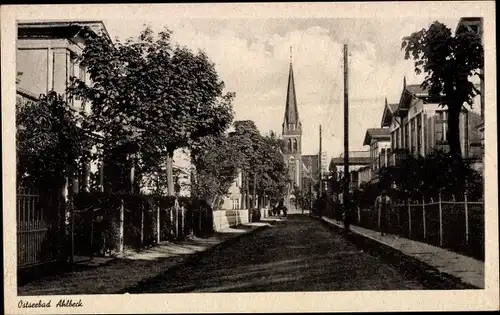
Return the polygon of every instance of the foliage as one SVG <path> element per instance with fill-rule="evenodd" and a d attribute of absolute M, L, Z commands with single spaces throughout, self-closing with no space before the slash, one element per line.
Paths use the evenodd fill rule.
<path fill-rule="evenodd" d="M 60 189 L 64 183 L 65 175 L 78 174 L 81 170 L 82 161 L 87 158 L 89 153 L 86 149 L 90 148 L 90 139 L 87 133 L 79 127 L 80 119 L 76 112 L 66 103 L 61 95 L 51 91 L 46 96 L 41 94 L 39 101 L 16 107 L 16 133 L 17 175 L 18 185 L 25 185 L 34 184 L 43 190 Z"/>
<path fill-rule="evenodd" d="M 467 160 L 454 161 L 451 154 L 440 151 L 435 151 L 423 158 L 419 158 L 409 157 L 404 165 L 397 167 L 390 167 L 381 169 L 379 189 L 383 188 L 387 189 L 393 182 L 397 188 L 393 193 L 396 198 L 401 199 L 412 198 L 410 199 L 419 200 L 424 196 L 437 200 L 440 193 L 444 199 L 450 199 L 454 198 L 458 200 L 462 198 L 465 191 L 467 192 L 470 200 L 477 200 L 481 198 L 483 189 L 482 176 L 472 168 L 471 161 Z"/>
<path fill-rule="evenodd" d="M 148 171 L 155 172 L 165 155 L 172 156 L 175 149 L 195 145 L 199 138 L 211 134 L 219 134 L 228 127 L 233 117 L 232 104 L 234 93 L 223 94 L 224 83 L 220 81 L 214 66 L 205 53 L 200 51 L 196 54 L 184 47 L 173 47 L 171 40 L 171 32 L 167 29 L 158 33 L 156 39 L 151 28 L 147 28 L 136 38 L 114 43 L 104 36 L 88 36 L 88 41 L 79 62 L 90 72 L 91 85 L 74 77 L 69 92 L 74 97 L 91 101 L 91 113 L 85 116 L 84 127 L 103 135 L 103 141 L 98 144 L 104 154 L 117 150 L 121 152 L 135 153 L 138 161 L 138 174 Z"/>
<path fill-rule="evenodd" d="M 272 201 L 275 202 L 280 200 L 284 194 L 287 186 L 290 182 L 287 169 L 282 155 L 280 151 L 280 147 L 282 143 L 281 139 L 277 138 L 276 134 L 271 131 L 269 134 L 264 137 L 260 143 L 259 152 L 257 159 L 258 166 L 253 169 L 259 172 L 257 190 L 259 194 L 272 196 Z"/>
<path fill-rule="evenodd" d="M 224 134 L 219 136 L 206 136 L 199 141 L 196 151 L 192 150 L 192 160 L 196 170 L 196 181 L 193 190 L 196 195 L 204 200 L 213 207 L 217 207 L 221 196 L 225 195 L 232 182 L 235 180 L 240 163 L 241 156 L 238 153 L 235 141 Z"/>
<path fill-rule="evenodd" d="M 451 30 L 442 23 L 436 21 L 427 28 L 421 30 L 403 38 L 402 47 L 405 51 L 405 59 L 412 58 L 415 62 L 415 73 L 419 74 L 423 72 L 427 75 L 421 85 L 429 90 L 430 96 L 441 99 L 441 105 L 448 107 L 448 139 L 452 156 L 456 161 L 461 155 L 459 135 L 459 116 L 464 102 L 472 106 L 474 97 L 480 92 L 470 80 L 472 76 L 480 75 L 479 70 L 484 68 L 484 53 L 480 35 L 467 31 L 460 32 L 453 36 Z"/>

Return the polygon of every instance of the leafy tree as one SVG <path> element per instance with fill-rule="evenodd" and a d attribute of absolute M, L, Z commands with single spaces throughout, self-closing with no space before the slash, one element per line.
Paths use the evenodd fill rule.
<path fill-rule="evenodd" d="M 260 195 L 266 195 L 271 196 L 272 201 L 276 202 L 281 199 L 290 180 L 287 174 L 288 172 L 281 153 L 280 148 L 282 144 L 282 140 L 278 138 L 276 134 L 271 130 L 263 139 L 258 157 L 259 159 L 259 169 L 260 173 L 258 177 L 257 190 Z"/>
<path fill-rule="evenodd" d="M 461 155 L 459 132 L 459 116 L 464 102 L 472 106 L 474 97 L 480 93 L 469 79 L 473 76 L 480 75 L 479 70 L 484 67 L 484 53 L 480 35 L 470 32 L 463 32 L 453 35 L 451 29 L 436 20 L 428 27 L 403 38 L 402 47 L 405 51 L 405 59 L 412 58 L 415 62 L 415 73 L 419 74 L 423 72 L 427 75 L 421 85 L 425 88 L 429 88 L 430 96 L 440 99 L 440 104 L 448 108 L 448 139 L 451 155 L 454 161 L 460 159 Z"/>
<path fill-rule="evenodd" d="M 169 195 L 173 194 L 173 183 L 172 158 L 175 150 L 195 144 L 198 138 L 211 134 L 218 134 L 229 126 L 233 116 L 232 107 L 233 93 L 223 94 L 224 84 L 218 77 L 213 64 L 203 52 L 194 53 L 185 47 L 174 47 L 171 41 L 171 31 L 166 29 L 155 36 L 152 30 L 148 27 L 135 39 L 130 38 L 123 43 L 117 40 L 115 44 L 103 36 L 88 36 L 88 42 L 80 59 L 81 65 L 88 69 L 92 85 L 72 77 L 73 83 L 69 90 L 72 96 L 90 101 L 92 110 L 85 120 L 84 127 L 103 135 L 103 141 L 98 144 L 106 155 L 116 151 L 135 155 L 139 165 L 138 173 L 153 171 L 166 155 Z"/>
<path fill-rule="evenodd" d="M 61 189 L 65 182 L 66 176 L 77 175 L 82 169 L 82 163 L 88 156 L 90 145 L 89 135 L 79 127 L 80 118 L 73 108 L 64 101 L 63 97 L 52 91 L 45 95 L 41 95 L 38 101 L 16 107 L 16 127 L 17 178 L 18 186 L 34 185 L 43 190 L 48 191 Z"/>
<path fill-rule="evenodd" d="M 228 189 L 235 179 L 239 165 L 239 157 L 236 150 L 234 141 L 225 134 L 217 136 L 207 136 L 197 143 L 197 153 L 192 155 L 192 160 L 196 170 L 196 179 L 193 191 L 195 195 L 203 199 L 214 208 L 219 204 L 220 198 L 226 194 Z"/>

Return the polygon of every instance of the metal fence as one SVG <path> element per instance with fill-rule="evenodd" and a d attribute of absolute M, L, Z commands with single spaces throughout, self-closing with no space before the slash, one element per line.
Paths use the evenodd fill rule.
<path fill-rule="evenodd" d="M 61 252 L 58 251 L 58 226 L 54 223 L 58 213 L 58 204 L 55 199 L 48 196 L 41 195 L 38 190 L 31 188 L 19 188 L 17 192 L 16 217 L 17 229 L 17 263 L 19 268 L 22 268 L 45 263 L 53 262 L 61 259 Z"/>
<path fill-rule="evenodd" d="M 484 260 L 484 203 L 465 201 L 461 202 L 451 201 L 443 201 L 439 199 L 437 202 L 408 202 L 395 204 L 389 214 L 389 233 L 396 234 L 406 238 L 453 250 L 479 259 Z M 374 208 L 366 209 L 355 207 L 352 212 L 351 221 L 355 225 L 374 230 L 379 230 L 378 213 Z M 343 210 L 339 204 L 330 203 L 326 208 L 324 215 L 343 221 Z"/>

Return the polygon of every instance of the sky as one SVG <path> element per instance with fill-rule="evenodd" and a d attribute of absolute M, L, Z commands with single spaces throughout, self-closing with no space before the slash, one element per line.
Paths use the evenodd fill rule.
<path fill-rule="evenodd" d="M 134 20 L 106 19 L 104 23 L 111 37 L 122 40 L 138 34 L 148 24 L 156 33 L 166 27 L 173 32 L 173 41 L 182 46 L 187 46 L 195 51 L 203 50 L 214 63 L 221 80 L 225 82 L 225 90 L 237 93 L 234 102 L 235 120 L 253 120 L 263 135 L 272 129 L 280 134 L 284 114 L 291 47 L 299 115 L 303 126 L 302 154 L 317 154 L 319 149 L 319 125 L 323 130 L 323 149 L 330 158 L 343 153 L 343 45 L 348 44 L 349 140 L 349 150 L 368 150 L 362 146 L 366 128 L 380 127 L 385 98 L 391 103 L 398 103 L 405 75 L 408 84 L 420 84 L 423 77 L 415 75 L 412 60 L 405 60 L 400 41 L 403 37 L 428 26 L 436 19 L 404 18 L 398 19 L 313 18 L 217 19 L 200 18 L 190 19 L 140 19 Z M 443 18 L 438 20 L 444 23 L 454 31 L 459 18 Z"/>

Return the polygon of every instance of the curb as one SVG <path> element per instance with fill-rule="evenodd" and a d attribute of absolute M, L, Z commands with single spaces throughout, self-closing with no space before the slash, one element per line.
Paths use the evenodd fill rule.
<path fill-rule="evenodd" d="M 351 230 L 347 235 L 343 232 L 342 236 L 350 241 L 358 247 L 370 254 L 379 257 L 397 267 L 406 275 L 416 278 L 428 289 L 439 290 L 462 289 L 482 289 L 467 283 L 456 277 L 440 271 L 436 268 L 424 262 L 405 254 L 394 248 L 358 233 Z M 314 217 L 329 228 L 337 232 L 342 231 L 341 227 L 335 224 L 330 223 L 321 218 Z"/>
<path fill-rule="evenodd" d="M 202 256 L 212 253 L 218 249 L 224 248 L 226 246 L 233 244 L 238 241 L 243 237 L 251 235 L 255 233 L 264 229 L 270 228 L 271 224 L 259 226 L 252 230 L 235 236 L 198 252 L 187 255 L 187 257 L 174 264 L 159 274 L 151 278 L 145 279 L 140 281 L 131 287 L 126 288 L 118 291 L 113 294 L 123 294 L 127 293 L 130 294 L 141 293 L 140 287 L 143 285 L 158 281 L 164 280 L 165 273 L 170 273 L 175 271 L 182 267 L 188 266 L 194 264 L 202 258 Z"/>

